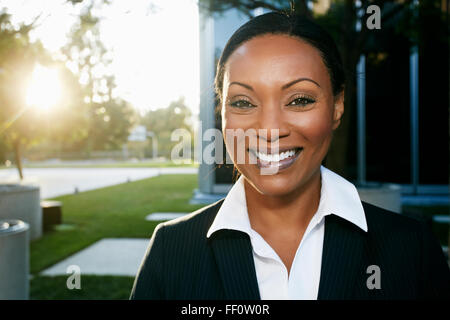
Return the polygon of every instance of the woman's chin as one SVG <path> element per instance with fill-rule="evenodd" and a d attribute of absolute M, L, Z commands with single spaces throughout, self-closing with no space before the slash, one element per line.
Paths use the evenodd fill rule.
<path fill-rule="evenodd" d="M 295 191 L 298 186 L 297 179 L 293 179 L 294 177 L 287 175 L 268 175 L 250 174 L 246 175 L 244 172 L 244 175 L 249 183 L 260 193 L 264 195 L 271 196 L 277 196 L 279 197 L 288 195 Z"/>
<path fill-rule="evenodd" d="M 316 169 L 306 169 L 310 166 L 293 167 L 287 170 L 283 170 L 275 174 L 261 174 L 260 168 L 255 165 L 251 165 L 238 167 L 239 171 L 243 174 L 249 184 L 261 194 L 268 196 L 280 197 L 292 195 L 299 192 L 299 190 L 311 183 L 313 177 L 317 172 L 320 178 L 320 162 L 319 162 Z"/>

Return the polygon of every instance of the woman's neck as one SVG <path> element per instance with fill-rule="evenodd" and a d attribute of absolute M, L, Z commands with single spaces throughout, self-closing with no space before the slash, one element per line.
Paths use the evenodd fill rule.
<path fill-rule="evenodd" d="M 264 230 L 272 230 L 275 232 L 278 230 L 291 230 L 296 233 L 296 230 L 305 230 L 318 207 L 320 199 L 321 181 L 320 168 L 310 178 L 307 182 L 290 193 L 282 196 L 274 196 L 262 194 L 251 185 L 248 181 L 244 179 L 245 192 L 249 217 L 252 227 L 255 231 Z"/>

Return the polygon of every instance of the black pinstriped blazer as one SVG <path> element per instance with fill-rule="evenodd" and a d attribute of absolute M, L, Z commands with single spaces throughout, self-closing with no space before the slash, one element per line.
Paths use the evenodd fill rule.
<path fill-rule="evenodd" d="M 350 222 L 335 215 L 325 216 L 325 230 L 321 271 L 318 299 L 450 299 L 450 273 L 441 248 L 428 226 L 416 220 L 390 212 L 362 201 L 369 232 L 364 232 Z M 214 299 L 247 300 L 260 299 L 250 239 L 246 233 L 230 230 L 218 230 L 209 239 L 205 236 L 224 200 L 220 200 L 185 217 L 160 224 L 155 230 L 132 289 L 131 299 L 184 299 L 193 300 Z M 379 265 L 381 289 L 368 289 L 366 282 L 369 276 L 366 269 L 371 265 Z"/>

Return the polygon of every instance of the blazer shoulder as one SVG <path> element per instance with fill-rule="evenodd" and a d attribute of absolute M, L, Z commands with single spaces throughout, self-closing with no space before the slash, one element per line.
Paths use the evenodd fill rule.
<path fill-rule="evenodd" d="M 398 213 L 393 212 L 368 203 L 362 202 L 366 217 L 369 234 L 378 238 L 379 236 L 388 237 L 392 240 L 412 239 L 420 239 L 423 235 L 424 232 L 431 232 L 425 222 L 415 218 Z"/>
<path fill-rule="evenodd" d="M 415 230 L 420 229 L 423 224 L 423 221 L 398 213 L 388 210 L 366 202 L 362 201 L 363 206 L 367 221 L 368 227 L 372 226 L 373 227 L 382 226 L 385 231 L 390 231 L 394 229 L 398 231 L 403 229 L 408 230 Z"/>
<path fill-rule="evenodd" d="M 159 224 L 157 229 L 164 228 L 166 234 L 170 234 L 175 233 L 180 236 L 183 232 L 187 232 L 191 235 L 197 231 L 200 231 L 207 230 L 212 223 L 216 215 L 224 200 L 225 199 L 221 199 L 221 200 L 201 208 L 191 213 L 181 217 Z"/>
<path fill-rule="evenodd" d="M 403 282 L 397 286 L 405 289 L 405 283 L 412 283 L 413 278 L 419 280 L 418 287 L 408 287 L 422 299 L 450 299 L 450 277 L 449 266 L 438 240 L 435 236 L 430 225 L 419 219 L 392 212 L 367 203 L 363 203 L 368 225 L 368 236 L 372 250 L 367 251 L 371 254 L 371 260 L 376 254 L 385 263 L 384 270 L 396 270 L 389 276 Z"/>

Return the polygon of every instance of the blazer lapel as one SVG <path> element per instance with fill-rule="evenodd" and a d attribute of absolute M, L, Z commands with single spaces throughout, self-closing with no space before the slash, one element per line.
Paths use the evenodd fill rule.
<path fill-rule="evenodd" d="M 225 293 L 226 299 L 235 300 L 259 300 L 260 297 L 253 257 L 251 244 L 248 235 L 242 232 L 231 230 L 220 230 L 213 234 L 211 238 L 211 243 L 212 247 L 219 271 Z"/>
<path fill-rule="evenodd" d="M 323 248 L 322 263 L 318 299 L 323 300 L 333 299 L 335 300 L 355 298 L 356 289 L 362 286 L 357 282 L 365 279 L 361 277 L 363 270 L 363 260 L 364 232 L 349 222 L 333 214 L 325 217 L 325 231 Z"/>

